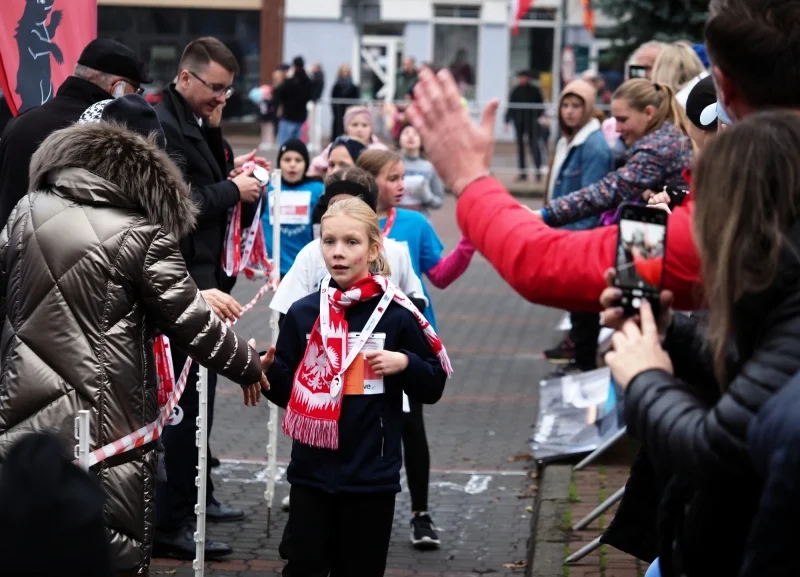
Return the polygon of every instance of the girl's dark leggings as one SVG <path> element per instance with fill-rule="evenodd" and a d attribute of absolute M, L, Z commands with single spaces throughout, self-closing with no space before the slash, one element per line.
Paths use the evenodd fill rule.
<path fill-rule="evenodd" d="M 430 456 L 423 417 L 423 404 L 410 401 L 410 413 L 404 413 L 404 424 L 402 437 L 404 452 L 404 460 L 408 485 L 411 498 L 411 508 L 413 512 L 428 511 L 428 493 L 430 469 Z"/>

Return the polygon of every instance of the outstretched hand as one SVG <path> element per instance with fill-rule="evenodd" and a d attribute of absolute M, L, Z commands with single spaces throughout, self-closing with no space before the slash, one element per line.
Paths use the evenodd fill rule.
<path fill-rule="evenodd" d="M 414 89 L 415 101 L 406 111 L 407 117 L 420 134 L 427 156 L 446 185 L 458 197 L 471 182 L 489 174 L 495 143 L 494 133 L 495 121 L 499 102 L 496 98 L 489 102 L 485 108 L 479 125 L 474 124 L 462 103 L 462 98 L 455 81 L 449 71 L 443 70 L 435 75 L 427 69 L 420 72 L 418 81 Z"/>
<path fill-rule="evenodd" d="M 261 391 L 270 391 L 270 385 L 266 376 L 266 369 L 264 369 L 264 359 L 267 355 L 261 357 L 262 373 L 258 382 L 243 388 L 244 400 L 245 405 L 250 406 L 256 406 L 260 400 L 261 395 Z M 248 344 L 252 349 L 256 349 L 256 343 L 255 339 L 249 339 Z M 270 350 L 273 354 L 274 359 L 274 346 Z"/>
<path fill-rule="evenodd" d="M 615 286 L 614 281 L 616 274 L 615 269 L 611 268 L 606 271 L 604 277 L 608 288 L 601 293 L 600 302 L 604 310 L 601 314 L 601 325 L 617 330 L 621 329 L 626 321 L 623 308 L 617 304 L 623 295 L 622 289 Z M 657 323 L 659 334 L 663 337 L 673 320 L 673 296 L 672 292 L 664 290 L 660 294 L 660 312 Z"/>

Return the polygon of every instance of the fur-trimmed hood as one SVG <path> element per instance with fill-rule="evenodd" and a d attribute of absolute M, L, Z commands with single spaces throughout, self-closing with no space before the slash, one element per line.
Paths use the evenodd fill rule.
<path fill-rule="evenodd" d="M 147 139 L 117 124 L 103 122 L 74 125 L 52 133 L 41 145 L 30 161 L 30 191 L 54 189 L 56 193 L 73 198 L 79 202 L 91 204 L 105 204 L 137 208 L 143 211 L 151 222 L 163 226 L 180 238 L 191 232 L 195 226 L 198 209 L 191 199 L 189 186 L 185 182 L 179 169 L 157 145 L 153 137 Z"/>

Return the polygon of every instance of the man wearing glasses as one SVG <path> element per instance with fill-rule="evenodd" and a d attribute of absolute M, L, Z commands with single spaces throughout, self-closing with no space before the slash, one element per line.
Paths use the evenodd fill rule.
<path fill-rule="evenodd" d="M 229 209 L 241 201 L 253 211 L 243 210 L 243 226 L 247 226 L 248 211 L 251 220 L 261 192 L 259 181 L 252 176 L 252 168 L 229 178 L 230 170 L 252 159 L 265 166 L 266 161 L 255 158 L 255 152 L 233 159 L 227 157 L 221 136 L 209 120 L 213 113 L 224 105 L 233 92 L 232 84 L 239 67 L 235 57 L 225 45 L 215 38 L 205 37 L 191 42 L 183 52 L 175 81 L 163 90 L 163 99 L 155 108 L 166 137 L 167 151 L 181 169 L 200 210 L 195 231 L 181 242 L 181 249 L 190 275 L 201 291 L 212 289 L 228 294 L 236 280 L 226 276 L 221 263 Z M 192 525 L 197 494 L 195 483 L 197 456 L 195 444 L 196 419 L 199 407 L 196 386 L 198 365 L 194 363 L 187 387 L 180 401 L 176 415 L 163 432 L 167 480 L 157 485 L 157 527 L 154 555 L 193 559 L 195 554 Z M 213 497 L 213 487 L 209 474 L 207 500 L 207 519 L 218 522 L 239 521 L 245 512 L 222 505 Z M 206 558 L 213 559 L 229 554 L 232 548 L 223 543 L 206 541 Z M 209 373 L 209 426 L 213 421 L 216 375 Z M 185 352 L 173 350 L 173 366 L 176 374 L 182 370 L 187 358 Z"/>
<path fill-rule="evenodd" d="M 64 81 L 53 98 L 42 105 L 29 110 L 10 122 L 0 138 L 0 222 L 4 225 L 14 207 L 28 192 L 28 171 L 31 157 L 43 140 L 53 132 L 75 123 L 87 108 L 98 102 L 115 97 L 141 92 L 141 85 L 152 81 L 145 72 L 143 63 L 130 48 L 113 40 L 99 38 L 89 43 L 82 52 L 71 76 Z"/>

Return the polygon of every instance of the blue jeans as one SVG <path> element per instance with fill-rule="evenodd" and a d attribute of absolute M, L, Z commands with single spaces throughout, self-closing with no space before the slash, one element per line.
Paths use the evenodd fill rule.
<path fill-rule="evenodd" d="M 657 557 L 653 562 L 648 568 L 647 573 L 646 571 L 645 577 L 661 577 L 659 561 Z"/>
<path fill-rule="evenodd" d="M 279 149 L 287 141 L 293 139 L 300 139 L 301 137 L 303 123 L 292 122 L 281 118 L 279 125 L 278 144 Z"/>

